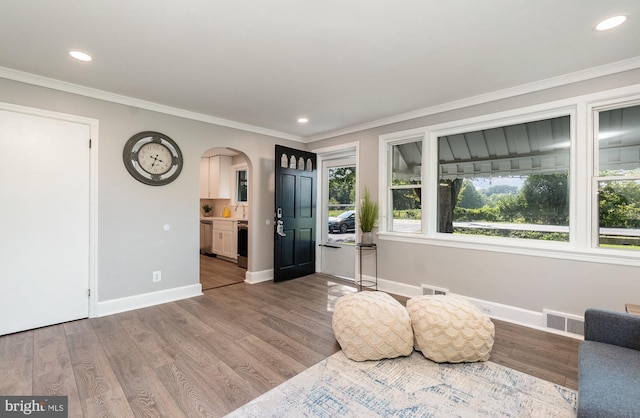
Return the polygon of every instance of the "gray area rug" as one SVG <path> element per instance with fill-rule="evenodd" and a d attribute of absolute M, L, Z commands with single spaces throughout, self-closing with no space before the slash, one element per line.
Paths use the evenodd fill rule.
<path fill-rule="evenodd" d="M 377 361 L 355 362 L 346 358 L 342 352 L 338 352 L 226 416 L 229 417 L 459 417 L 576 417 L 577 395 L 575 391 L 525 374 L 491 362 L 452 364 L 438 364 L 425 359 L 421 353 L 414 351 L 409 357 Z"/>

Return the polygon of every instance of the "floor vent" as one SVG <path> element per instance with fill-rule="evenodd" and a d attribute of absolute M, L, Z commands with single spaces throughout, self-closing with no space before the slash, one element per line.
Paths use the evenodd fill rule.
<path fill-rule="evenodd" d="M 584 336 L 584 319 L 581 317 L 560 312 L 547 310 L 543 310 L 545 321 L 545 326 L 548 328 L 570 333 Z"/>
<path fill-rule="evenodd" d="M 446 295 L 449 293 L 449 289 L 442 288 L 424 284 L 421 285 L 422 291 L 422 295 Z"/>

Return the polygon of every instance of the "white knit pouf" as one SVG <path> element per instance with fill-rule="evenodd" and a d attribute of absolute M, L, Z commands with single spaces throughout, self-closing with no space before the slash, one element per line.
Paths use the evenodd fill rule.
<path fill-rule="evenodd" d="M 348 358 L 356 361 L 375 360 L 409 355 L 413 350 L 413 333 L 408 312 L 400 303 L 384 292 L 375 292 L 365 291 L 341 297 L 336 301 L 332 322 L 334 334 L 344 353 Z"/>
<path fill-rule="evenodd" d="M 416 350 L 421 351 L 425 357 L 436 362 L 448 362 L 453 363 L 483 361 L 488 360 L 494 343 L 495 327 L 488 315 L 483 313 L 467 300 L 458 297 L 438 295 L 436 296 L 420 296 L 408 300 L 406 305 L 410 316 L 414 334 L 414 345 Z"/>

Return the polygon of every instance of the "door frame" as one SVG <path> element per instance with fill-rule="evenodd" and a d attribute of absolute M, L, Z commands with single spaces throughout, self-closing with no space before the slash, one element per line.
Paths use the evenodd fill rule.
<path fill-rule="evenodd" d="M 317 154 L 318 167 L 321 168 L 325 160 L 330 160 L 347 156 L 351 156 L 355 159 L 356 171 L 356 205 L 360 201 L 359 178 L 360 174 L 359 147 L 359 142 L 351 142 L 333 146 L 314 149 L 310 151 Z M 318 205 L 322 204 L 326 192 L 324 182 L 317 180 L 317 199 Z M 316 272 L 322 272 L 322 247 L 316 245 Z M 319 216 L 316 222 L 316 230 L 318 234 L 322 234 L 322 220 Z M 358 272 L 356 259 L 354 256 L 354 272 Z M 322 235 L 316 237 L 316 242 L 321 242 Z M 356 238 L 357 234 L 358 225 L 356 221 Z"/>
<path fill-rule="evenodd" d="M 89 126 L 90 140 L 90 144 L 87 144 L 88 148 L 89 168 L 89 236 L 88 241 L 89 245 L 88 252 L 88 284 L 89 300 L 88 313 L 89 317 L 93 317 L 97 316 L 98 288 L 98 196 L 98 161 L 99 139 L 99 120 L 80 116 L 13 104 L 4 102 L 0 102 L 0 110 L 26 114 L 29 115 L 64 121 L 85 125 Z"/>

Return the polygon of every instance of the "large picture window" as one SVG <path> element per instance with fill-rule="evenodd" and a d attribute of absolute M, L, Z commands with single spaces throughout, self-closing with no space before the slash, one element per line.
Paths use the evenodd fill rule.
<path fill-rule="evenodd" d="M 626 89 L 627 98 L 621 98 L 621 91 L 607 92 L 518 109 L 381 135 L 379 144 L 381 181 L 380 188 L 382 218 L 378 230 L 380 239 L 444 246 L 640 266 L 640 86 Z"/>
<path fill-rule="evenodd" d="M 640 250 L 640 104 L 598 111 L 597 145 L 596 150 L 598 156 L 594 179 L 597 189 L 597 204 L 598 222 L 597 245 L 604 248 L 617 249 Z"/>
<path fill-rule="evenodd" d="M 438 214 L 437 231 L 442 233 L 491 236 L 526 239 L 569 241 L 569 186 L 571 134 L 569 115 L 552 118 L 485 129 L 445 135 L 437 137 L 438 161 Z"/>

